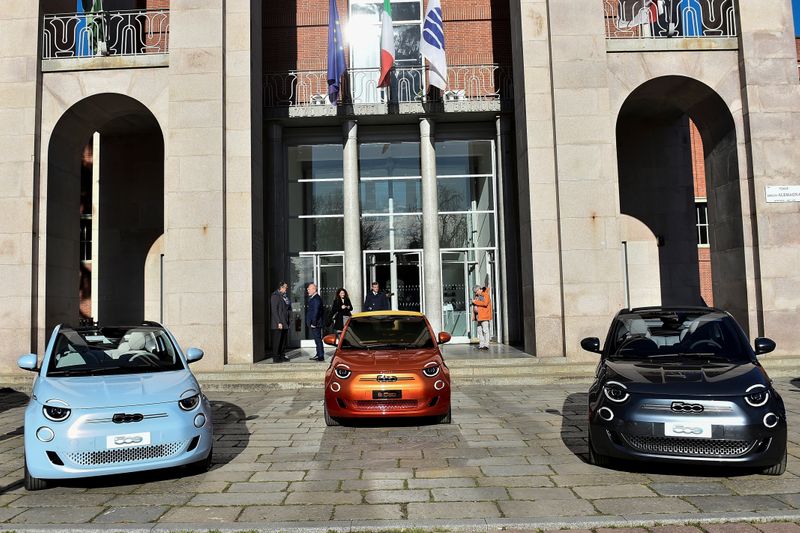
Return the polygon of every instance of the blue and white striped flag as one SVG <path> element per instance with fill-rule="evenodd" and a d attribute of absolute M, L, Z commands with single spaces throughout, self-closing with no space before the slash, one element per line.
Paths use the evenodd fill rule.
<path fill-rule="evenodd" d="M 447 88 L 447 64 L 445 50 L 445 44 L 442 9 L 439 0 L 429 0 L 422 33 L 420 49 L 422 54 L 428 61 L 430 66 L 429 73 L 429 84 L 443 91 Z"/>

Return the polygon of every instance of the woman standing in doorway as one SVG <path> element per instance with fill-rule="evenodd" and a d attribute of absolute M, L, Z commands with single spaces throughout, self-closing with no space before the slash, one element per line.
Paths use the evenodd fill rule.
<path fill-rule="evenodd" d="M 332 328 L 339 334 L 344 328 L 344 326 L 351 315 L 353 307 L 349 298 L 348 292 L 343 288 L 339 288 L 332 303 L 328 322 Z"/>

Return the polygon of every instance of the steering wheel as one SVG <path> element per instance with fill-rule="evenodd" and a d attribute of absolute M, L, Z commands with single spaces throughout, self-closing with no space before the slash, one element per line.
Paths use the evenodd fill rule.
<path fill-rule="evenodd" d="M 643 335 L 634 335 L 624 340 L 619 346 L 616 350 L 617 354 L 621 354 L 626 349 L 637 343 L 645 343 L 647 348 L 653 351 L 657 351 L 657 344 L 651 339 Z"/>
<path fill-rule="evenodd" d="M 141 361 L 150 366 L 159 366 L 152 358 L 153 354 L 147 353 L 136 353 L 130 357 L 127 361 L 129 363 L 134 363 L 138 358 L 143 358 Z"/>
<path fill-rule="evenodd" d="M 692 351 L 697 346 L 704 345 L 708 345 L 718 351 L 722 351 L 723 347 L 715 341 L 711 339 L 702 339 L 694 342 L 688 347 L 688 351 Z"/>

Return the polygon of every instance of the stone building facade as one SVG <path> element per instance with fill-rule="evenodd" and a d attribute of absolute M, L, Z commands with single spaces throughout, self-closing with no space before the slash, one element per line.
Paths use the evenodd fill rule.
<path fill-rule="evenodd" d="M 400 59 L 388 92 L 376 88 L 373 70 L 376 2 L 338 0 L 339 16 L 349 30 L 348 74 L 341 106 L 326 102 L 327 1 L 106 1 L 102 45 L 93 31 L 76 29 L 83 19 L 55 2 L 7 0 L 0 15 L 0 312 L 2 372 L 13 372 L 18 355 L 43 350 L 52 326 L 80 320 L 80 195 L 92 190 L 92 316 L 102 323 L 163 320 L 185 346 L 200 345 L 208 355 L 200 364 L 209 371 L 265 358 L 267 298 L 279 280 L 290 281 L 297 322 L 292 326 L 295 345 L 304 339 L 302 286 L 312 280 L 329 289 L 344 285 L 357 301 L 371 279 L 380 279 L 398 308 L 425 310 L 436 327 L 456 331 L 464 342 L 471 337 L 467 301 L 472 284 L 491 286 L 496 304 L 495 338 L 541 357 L 578 357 L 581 337 L 602 333 L 612 315 L 623 306 L 701 302 L 701 255 L 708 253 L 714 304 L 732 312 L 752 336 L 770 335 L 785 354 L 800 352 L 795 316 L 800 298 L 798 202 L 768 203 L 767 188 L 800 185 L 800 83 L 790 0 L 704 0 L 720 17 L 657 14 L 645 21 L 617 0 L 442 0 L 450 72 L 447 92 L 425 92 L 425 69 L 415 48 L 426 7 L 418 0 L 397 0 L 395 32 Z M 699 255 L 695 183 L 698 164 L 706 179 L 708 251 Z M 93 148 L 91 188 L 81 178 L 81 160 L 88 144 Z M 692 152 L 692 123 L 702 141 L 702 156 Z"/>

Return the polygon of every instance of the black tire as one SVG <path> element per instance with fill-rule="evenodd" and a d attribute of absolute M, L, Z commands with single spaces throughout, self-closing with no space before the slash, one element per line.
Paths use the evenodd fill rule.
<path fill-rule="evenodd" d="M 43 490 L 48 488 L 48 484 L 47 480 L 42 479 L 31 476 L 29 472 L 27 467 L 27 463 L 25 463 L 24 468 L 24 488 L 28 491 L 36 491 Z"/>
<path fill-rule="evenodd" d="M 785 473 L 787 465 L 787 461 L 788 455 L 786 449 L 785 449 L 783 457 L 780 463 L 769 467 L 762 470 L 762 474 L 772 476 L 779 476 Z"/>
<path fill-rule="evenodd" d="M 594 448 L 592 442 L 591 438 L 591 434 L 589 434 L 588 443 L 588 460 L 589 464 L 600 467 L 607 467 L 611 465 L 612 461 L 610 457 L 597 453 Z"/>
<path fill-rule="evenodd" d="M 340 426 L 340 422 L 336 419 L 330 416 L 327 409 L 327 405 L 324 404 L 324 417 L 326 425 L 327 426 L 331 427 L 336 426 Z"/>
<path fill-rule="evenodd" d="M 452 411 L 450 408 L 446 414 L 439 417 L 438 422 L 440 424 L 451 424 L 452 422 Z"/>
<path fill-rule="evenodd" d="M 199 461 L 186 465 L 191 474 L 200 474 L 205 473 L 209 471 L 213 463 L 213 445 L 207 456 Z"/>

